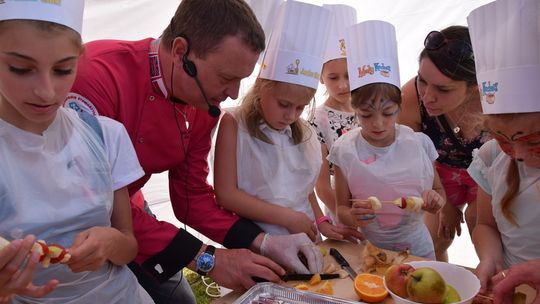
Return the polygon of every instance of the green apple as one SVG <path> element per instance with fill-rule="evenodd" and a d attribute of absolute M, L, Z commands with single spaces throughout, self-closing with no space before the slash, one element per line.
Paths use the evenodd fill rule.
<path fill-rule="evenodd" d="M 421 303 L 442 303 L 446 292 L 446 283 L 439 273 L 434 269 L 427 267 L 420 268 L 417 268 L 410 276 L 407 286 L 407 291 L 409 295 L 409 299 Z"/>
<path fill-rule="evenodd" d="M 443 302 L 443 304 L 447 304 L 454 303 L 461 301 L 461 298 L 459 294 L 456 289 L 452 286 L 448 284 L 446 286 L 446 291 L 445 296 Z"/>

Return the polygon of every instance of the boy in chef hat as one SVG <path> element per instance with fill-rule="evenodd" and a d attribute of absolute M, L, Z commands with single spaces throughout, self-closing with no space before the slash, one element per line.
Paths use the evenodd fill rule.
<path fill-rule="evenodd" d="M 349 82 L 347 67 L 345 33 L 346 28 L 357 23 L 356 10 L 352 7 L 340 4 L 322 6 L 333 11 L 332 20 L 329 31 L 329 36 L 326 48 L 320 82 L 326 86 L 327 98 L 325 102 L 316 108 L 310 122 L 316 130 L 321 146 L 323 165 L 316 184 L 316 191 L 319 198 L 324 204 L 325 213 L 331 221 L 335 222 L 336 206 L 335 202 L 333 170 L 332 165 L 326 158 L 331 147 L 337 138 L 357 126 L 354 112 L 351 106 Z"/>
<path fill-rule="evenodd" d="M 347 62 L 352 99 L 352 104 L 361 128 L 353 129 L 338 139 L 331 148 L 328 160 L 335 165 L 337 212 L 340 221 L 346 225 L 360 227 L 366 238 L 376 246 L 395 251 L 410 250 L 411 254 L 428 258 L 434 258 L 434 248 L 428 231 L 422 220 L 423 211 L 436 213 L 445 201 L 438 192 L 442 189 L 432 164 L 438 155 L 431 141 L 426 135 L 414 131 L 408 127 L 397 124 L 397 115 L 400 109 L 401 99 L 396 37 L 394 27 L 388 22 L 373 20 L 359 23 L 348 28 L 346 33 L 347 49 Z M 389 202 L 401 197 L 415 197 L 414 201 L 420 204 L 419 208 L 402 209 Z M 369 197 L 375 197 L 384 203 L 374 206 L 370 205 Z"/>
<path fill-rule="evenodd" d="M 481 293 L 487 293 L 491 284 L 490 279 L 498 272 L 517 263 L 540 258 L 540 223 L 538 219 L 540 215 L 540 88 L 539 84 L 540 74 L 540 2 L 535 0 L 498 0 L 472 11 L 468 17 L 468 22 L 475 59 L 478 83 L 486 126 L 494 138 L 482 146 L 476 155 L 468 170 L 471 175 L 479 185 L 478 194 L 478 222 L 473 234 L 473 241 L 480 260 L 477 270 L 477 274 L 481 282 Z"/>
<path fill-rule="evenodd" d="M 139 285 L 135 277 L 125 265 L 133 259 L 137 251 L 137 244 L 132 232 L 129 202 L 126 185 L 138 179 L 144 174 L 139 164 L 127 133 L 122 125 L 109 119 L 89 117 L 61 106 L 75 78 L 78 58 L 82 51 L 81 36 L 84 0 L 19 1 L 5 0 L 0 2 L 0 150 L 0 237 L 11 240 L 0 252 L 0 301 L 15 303 L 95 303 L 96 299 L 108 303 L 153 303 L 150 297 Z M 47 267 L 48 263 L 38 264 L 41 259 L 58 264 Z M 50 255 L 61 250 L 62 256 Z M 36 238 L 44 240 L 36 243 Z"/>
<path fill-rule="evenodd" d="M 306 233 L 312 241 L 319 239 L 318 230 L 327 237 L 343 239 L 343 235 L 328 221 L 316 221 L 324 215 L 318 205 L 313 189 L 321 166 L 320 146 L 315 131 L 300 116 L 313 98 L 319 81 L 331 12 L 319 6 L 289 0 L 282 4 L 268 47 L 265 52 L 260 74 L 254 85 L 235 111 L 224 116 L 220 124 L 216 147 L 214 184 L 218 202 L 224 207 L 242 216 L 253 220 L 268 233 L 261 246 L 263 253 L 266 249 L 267 239 L 293 233 Z M 322 256 L 315 246 L 304 246 L 303 253 L 308 261 L 308 268 L 304 267 L 303 272 L 319 273 L 322 269 Z"/>

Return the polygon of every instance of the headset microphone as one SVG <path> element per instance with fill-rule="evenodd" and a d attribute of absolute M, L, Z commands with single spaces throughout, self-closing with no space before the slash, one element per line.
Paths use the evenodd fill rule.
<path fill-rule="evenodd" d="M 197 70 L 195 65 L 193 61 L 189 60 L 187 57 L 187 51 L 182 57 L 183 68 L 186 73 L 191 77 L 195 79 L 197 85 L 203 97 L 209 108 L 208 109 L 208 114 L 212 117 L 216 118 L 220 116 L 221 112 L 220 108 L 210 103 L 200 82 L 197 76 Z"/>

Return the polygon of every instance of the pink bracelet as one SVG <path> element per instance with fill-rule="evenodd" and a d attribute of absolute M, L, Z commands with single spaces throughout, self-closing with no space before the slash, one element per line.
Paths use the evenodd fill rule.
<path fill-rule="evenodd" d="M 328 222 L 331 223 L 331 219 L 327 216 L 325 215 L 320 217 L 319 217 L 315 222 L 317 226 L 324 222 Z"/>

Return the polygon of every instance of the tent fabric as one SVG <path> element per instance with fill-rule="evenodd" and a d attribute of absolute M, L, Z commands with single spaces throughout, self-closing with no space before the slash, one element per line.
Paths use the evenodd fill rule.
<path fill-rule="evenodd" d="M 378 1 L 366 0 L 304 0 L 302 1 L 319 5 L 326 4 L 345 4 L 356 8 L 357 12 L 358 22 L 369 20 L 381 20 L 390 22 L 395 26 L 397 38 L 400 69 L 400 77 L 403 83 L 415 75 L 418 67 L 417 59 L 422 48 L 425 35 L 432 30 L 439 30 L 451 25 L 466 25 L 466 18 L 473 9 L 494 0 L 382 0 Z M 85 42 L 98 39 L 111 39 L 134 40 L 150 37 L 158 37 L 170 21 L 180 1 L 176 0 L 86 0 L 86 4 L 83 27 L 83 38 Z M 258 73 L 257 67 L 251 77 L 244 80 L 241 87 L 240 96 L 246 93 Z M 237 105 L 237 101 L 227 100 L 223 105 L 224 107 Z M 324 94 L 324 87 L 320 86 L 318 96 Z M 319 104 L 323 101 L 325 97 L 318 97 Z"/>

